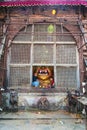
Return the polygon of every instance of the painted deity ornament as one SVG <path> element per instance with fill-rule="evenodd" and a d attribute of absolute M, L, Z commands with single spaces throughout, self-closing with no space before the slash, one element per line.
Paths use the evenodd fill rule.
<path fill-rule="evenodd" d="M 40 87 L 43 88 L 49 88 L 51 85 L 50 77 L 52 76 L 52 73 L 49 67 L 40 66 L 42 67 L 38 67 L 36 73 L 37 73 L 37 77 L 40 83 Z"/>

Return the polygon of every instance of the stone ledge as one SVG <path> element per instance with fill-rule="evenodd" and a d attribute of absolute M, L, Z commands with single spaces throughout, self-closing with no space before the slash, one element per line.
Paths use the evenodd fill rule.
<path fill-rule="evenodd" d="M 40 93 L 18 93 L 18 105 L 19 109 L 24 108 L 26 110 L 27 109 L 34 108 L 38 108 L 38 102 L 42 99 L 46 99 L 49 103 L 49 110 L 56 110 L 62 108 L 64 108 L 66 105 L 66 101 L 65 103 L 66 95 L 68 94 L 64 93 L 44 93 L 46 94 Z"/>

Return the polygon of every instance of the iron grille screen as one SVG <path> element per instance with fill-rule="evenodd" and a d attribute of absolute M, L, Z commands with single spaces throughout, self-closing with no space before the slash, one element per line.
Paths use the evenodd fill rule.
<path fill-rule="evenodd" d="M 56 57 L 56 63 L 59 64 L 76 64 L 76 45 L 57 45 L 56 48 L 56 55 L 57 59 Z"/>
<path fill-rule="evenodd" d="M 70 88 L 75 88 L 77 86 L 77 82 L 76 71 L 76 67 L 57 67 L 56 71 L 57 69 L 57 86 L 61 87 Z"/>
<path fill-rule="evenodd" d="M 53 35 L 55 31 L 55 26 L 52 24 L 38 24 L 34 26 L 34 41 L 53 41 L 54 39 L 54 35 Z"/>
<path fill-rule="evenodd" d="M 9 85 L 12 86 L 21 86 L 25 87 L 26 85 L 31 83 L 32 79 L 32 75 L 33 73 L 32 71 L 34 66 L 53 66 L 55 74 L 53 75 L 57 76 L 55 78 L 57 83 L 56 84 L 57 86 L 55 87 L 66 87 L 70 88 L 78 86 L 77 85 L 77 61 L 78 63 L 77 58 L 75 41 L 72 35 L 71 36 L 69 32 L 69 36 L 65 36 L 65 34 L 62 40 L 63 41 L 61 44 L 61 38 L 62 38 L 59 34 L 58 36 L 57 33 L 66 32 L 68 32 L 69 31 L 60 25 L 61 26 L 51 23 L 53 24 L 43 23 L 45 24 L 40 23 L 42 24 L 35 24 L 27 26 L 27 28 L 25 27 L 21 30 L 15 38 L 12 45 L 11 50 L 11 57 L 9 69 L 10 70 L 9 77 Z M 56 41 L 59 40 L 59 42 Z M 74 43 L 71 42 L 73 41 Z M 49 27 L 50 25 L 50 29 Z M 67 42 L 68 40 L 68 44 Z"/>
<path fill-rule="evenodd" d="M 52 23 L 53 24 L 49 23 L 51 24 L 35 24 L 33 29 L 32 26 L 33 25 L 27 25 L 22 29 L 21 30 L 15 38 L 14 40 L 19 41 L 33 41 L 31 40 L 35 41 L 39 41 L 38 42 L 42 41 L 49 42 L 54 42 L 54 40 L 59 41 L 74 41 L 74 39 L 69 31 L 64 27 L 60 24 L 61 25 L 55 25 Z"/>
<path fill-rule="evenodd" d="M 22 66 L 18 66 L 16 67 L 10 67 L 10 80 L 9 85 L 11 86 L 15 86 L 17 89 L 20 85 L 21 87 L 24 86 L 22 87 L 26 86 L 25 87 L 28 86 L 29 86 L 30 80 L 30 67 L 25 67 L 27 66 L 21 67 Z"/>
<path fill-rule="evenodd" d="M 50 45 L 49 44 L 45 45 L 46 44 L 35 44 L 34 47 L 34 51 L 33 49 L 34 55 L 34 63 L 40 63 L 38 64 L 42 63 L 46 64 L 53 63 L 53 45 L 48 46 Z"/>
<path fill-rule="evenodd" d="M 60 25 L 56 25 L 56 41 L 74 41 L 74 39 L 69 31 L 65 28 L 64 27 L 61 23 Z"/>
<path fill-rule="evenodd" d="M 14 39 L 14 40 L 19 41 L 32 41 L 32 25 L 24 25 L 26 26 L 22 29 L 21 30 Z"/>
<path fill-rule="evenodd" d="M 25 63 L 23 64 L 27 63 L 30 63 L 30 45 L 28 44 L 13 44 L 11 50 L 11 63 Z"/>

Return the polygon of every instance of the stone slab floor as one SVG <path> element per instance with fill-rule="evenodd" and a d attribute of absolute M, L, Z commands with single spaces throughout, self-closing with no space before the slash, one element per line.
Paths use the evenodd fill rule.
<path fill-rule="evenodd" d="M 80 114 L 75 114 L 69 113 L 65 111 L 61 110 L 63 111 L 25 111 L 11 112 L 7 113 L 9 112 L 4 112 L 0 113 L 0 130 L 87 130 L 86 125 L 86 119 L 79 115 Z"/>

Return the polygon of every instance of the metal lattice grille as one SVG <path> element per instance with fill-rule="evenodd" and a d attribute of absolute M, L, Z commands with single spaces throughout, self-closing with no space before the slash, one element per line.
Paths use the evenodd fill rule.
<path fill-rule="evenodd" d="M 34 52 L 33 50 L 34 54 L 34 63 L 45 63 L 43 64 L 53 63 L 53 45 L 49 45 L 41 44 L 43 45 L 38 44 L 40 45 L 36 44 L 38 45 L 34 45 Z"/>
<path fill-rule="evenodd" d="M 33 41 L 43 41 L 48 42 L 46 41 L 53 42 L 56 38 L 56 41 L 73 41 L 74 39 L 66 28 L 64 28 L 61 24 L 59 25 L 54 26 L 53 24 L 37 24 L 35 25 L 34 26 L 34 31 L 33 29 L 34 34 L 33 37 Z M 18 34 L 14 39 L 14 40 L 19 41 L 32 41 L 32 25 L 26 25 Z M 49 26 L 52 25 L 52 27 Z"/>
<path fill-rule="evenodd" d="M 28 44 L 13 44 L 11 50 L 11 63 L 30 63 L 30 45 Z"/>
<path fill-rule="evenodd" d="M 56 48 L 56 58 L 57 56 L 56 60 L 57 64 L 76 64 L 76 45 L 57 45 Z"/>
<path fill-rule="evenodd" d="M 24 85 L 23 86 L 29 85 L 30 81 L 30 68 L 28 67 L 10 67 L 10 81 L 9 79 L 10 83 L 9 82 L 10 86 L 16 86 L 14 87 L 20 86 Z"/>
<path fill-rule="evenodd" d="M 76 82 L 77 84 L 76 73 L 76 67 L 57 67 L 57 86 L 62 87 L 71 88 L 75 88 L 77 86 Z"/>
<path fill-rule="evenodd" d="M 32 83 L 33 67 L 38 66 L 52 66 L 54 70 L 52 71 L 56 72 L 54 79 L 55 79 L 56 83 L 55 83 L 57 87 L 62 87 L 73 88 L 77 86 L 77 82 L 78 82 L 76 78 L 77 78 L 77 61 L 76 46 L 74 43 L 75 41 L 72 36 L 67 29 L 65 29 L 60 23 L 60 25 L 44 23 L 37 23 L 39 24 L 35 24 L 24 27 L 18 34 L 15 38 L 11 47 L 11 60 L 9 56 L 10 64 L 8 73 L 9 75 L 9 85 L 11 86 L 15 86 L 17 89 L 17 86 L 25 87 L 27 85 L 29 86 L 30 83 Z M 64 35 L 64 33 L 68 33 L 68 35 Z M 59 40 L 60 42 L 60 43 L 58 42 Z M 76 67 L 74 67 L 72 66 L 76 66 Z M 48 27 L 51 26 L 50 28 Z M 71 67 L 67 67 L 70 66 L 71 66 Z M 63 42 L 64 40 L 64 44 Z"/>
<path fill-rule="evenodd" d="M 52 25 L 53 28 L 51 29 L 51 28 L 49 29 L 50 25 L 49 24 L 41 24 L 41 25 L 39 25 L 38 24 L 34 26 L 34 41 L 53 41 L 54 40 L 54 35 L 53 34 L 55 30 L 54 25 Z M 52 29 L 53 29 L 53 30 Z M 52 30 L 52 31 L 51 30 Z"/>
<path fill-rule="evenodd" d="M 57 25 L 56 28 L 56 32 L 57 38 L 56 36 L 56 41 L 74 41 L 74 39 L 67 29 L 62 26 L 62 23 L 61 25 Z M 58 35 L 58 33 L 61 33 L 63 35 Z"/>
<path fill-rule="evenodd" d="M 27 25 L 29 26 L 26 25 L 18 34 L 14 39 L 14 40 L 19 41 L 31 41 L 32 39 L 32 25 Z"/>

